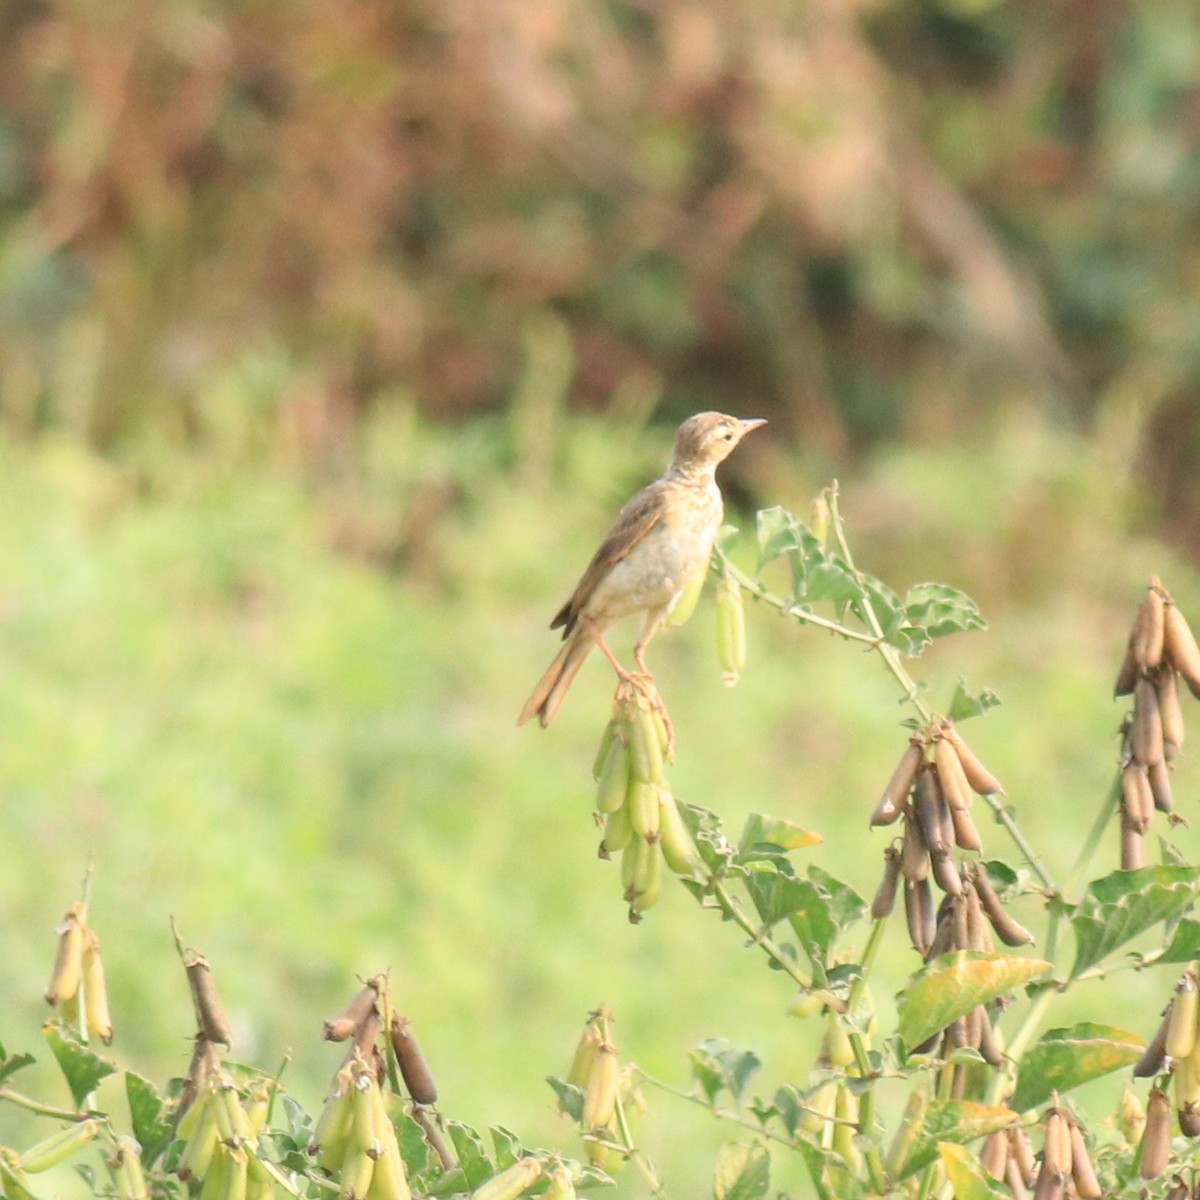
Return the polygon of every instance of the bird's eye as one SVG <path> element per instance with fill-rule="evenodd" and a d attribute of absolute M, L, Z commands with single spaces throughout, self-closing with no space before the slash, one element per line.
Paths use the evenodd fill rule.
<path fill-rule="evenodd" d="M 732 429 L 726 429 L 723 435 L 723 440 L 727 441 L 732 441 L 734 435 Z"/>

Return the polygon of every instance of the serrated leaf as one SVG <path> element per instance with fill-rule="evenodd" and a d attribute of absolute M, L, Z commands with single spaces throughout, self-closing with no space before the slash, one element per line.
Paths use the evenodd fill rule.
<path fill-rule="evenodd" d="M 984 1171 L 977 1157 L 962 1146 L 951 1142 L 938 1143 L 938 1152 L 956 1200 L 1011 1200 L 1011 1192 Z"/>
<path fill-rule="evenodd" d="M 746 852 L 757 846 L 764 845 L 773 846 L 785 851 L 814 845 L 823 842 L 821 835 L 804 829 L 791 821 L 753 812 L 747 819 L 739 844 L 739 851 Z"/>
<path fill-rule="evenodd" d="M 923 1169 L 939 1157 L 939 1146 L 943 1143 L 965 1144 L 996 1130 L 1007 1128 L 1019 1119 L 1011 1107 L 993 1107 L 969 1101 L 931 1101 L 925 1112 L 921 1129 L 902 1165 L 896 1171 L 897 1182 Z"/>
<path fill-rule="evenodd" d="M 926 582 L 909 587 L 904 599 L 904 611 L 907 625 L 923 630 L 931 640 L 954 633 L 986 629 L 986 624 L 976 603 L 965 592 L 945 584 Z"/>
<path fill-rule="evenodd" d="M 33 1064 L 36 1060 L 32 1054 L 25 1052 L 18 1053 L 8 1058 L 2 1045 L 0 1045 L 0 1083 L 16 1072 L 25 1067 Z"/>
<path fill-rule="evenodd" d="M 683 820 L 697 847 L 706 866 L 717 875 L 723 873 L 727 866 L 731 849 L 725 836 L 723 826 L 716 814 L 702 807 L 678 800 L 678 807 Z M 702 895 L 707 889 L 695 881 L 683 881 L 694 884 L 698 895 Z"/>
<path fill-rule="evenodd" d="M 1157 866 L 1130 871 L 1116 871 L 1090 884 L 1071 918 L 1076 940 L 1076 958 L 1070 974 L 1074 978 L 1153 925 L 1176 918 L 1194 901 L 1197 889 L 1197 872 L 1191 867 Z"/>
<path fill-rule="evenodd" d="M 50 1020 L 43 1027 L 43 1033 L 63 1073 L 77 1108 L 82 1108 L 87 1098 L 95 1089 L 100 1081 L 117 1070 L 116 1063 L 101 1057 L 80 1041 L 78 1035 L 58 1020 Z"/>
<path fill-rule="evenodd" d="M 807 874 L 812 882 L 819 887 L 826 898 L 830 915 L 841 931 L 862 920 L 867 912 L 867 903 L 855 889 L 813 863 L 808 868 Z"/>
<path fill-rule="evenodd" d="M 946 714 L 949 719 L 956 723 L 984 714 L 990 709 L 998 706 L 1001 702 L 999 696 L 990 689 L 984 689 L 976 695 L 969 694 L 964 681 L 960 679 Z"/>
<path fill-rule="evenodd" d="M 770 1186 L 770 1154 L 765 1146 L 756 1142 L 738 1142 L 726 1144 L 719 1150 L 715 1166 L 713 1192 L 714 1200 L 762 1200 Z"/>
<path fill-rule="evenodd" d="M 488 1158 L 483 1140 L 476 1130 L 460 1121 L 448 1119 L 446 1129 L 454 1147 L 458 1163 L 464 1174 L 471 1190 L 473 1190 L 496 1173 Z"/>
<path fill-rule="evenodd" d="M 977 1006 L 1024 985 L 1049 971 L 1052 965 L 1043 960 L 1030 957 L 969 951 L 960 951 L 940 957 L 916 974 L 898 1000 L 898 1032 L 909 1049 L 919 1044 Z"/>
<path fill-rule="evenodd" d="M 798 1090 L 793 1085 L 785 1085 L 776 1090 L 772 1103 L 775 1114 L 783 1125 L 789 1135 L 794 1135 L 804 1115 L 804 1103 Z"/>
<path fill-rule="evenodd" d="M 1065 1092 L 1079 1085 L 1132 1064 L 1140 1056 L 1146 1045 L 1145 1040 L 1135 1033 L 1101 1024 L 1083 1023 L 1072 1027 L 1048 1031 L 1025 1055 L 1021 1061 L 1016 1089 L 1009 1103 L 1014 1109 L 1023 1110 L 1040 1105 L 1055 1091 Z"/>
<path fill-rule="evenodd" d="M 489 1129 L 495 1151 L 496 1165 L 498 1171 L 505 1169 L 525 1156 L 525 1151 L 518 1137 L 504 1126 L 492 1125 Z"/>
<path fill-rule="evenodd" d="M 711 1105 L 721 1090 L 727 1090 L 735 1100 L 739 1100 L 749 1079 L 762 1065 L 758 1056 L 751 1051 L 743 1051 L 732 1047 L 725 1039 L 714 1038 L 702 1041 L 689 1055 L 692 1062 L 693 1074 Z"/>
<path fill-rule="evenodd" d="M 582 1112 L 584 1096 L 583 1088 L 568 1083 L 558 1077 L 550 1076 L 546 1080 L 555 1092 L 562 1108 L 576 1123 L 582 1123 Z"/>
<path fill-rule="evenodd" d="M 1188 963 L 1200 957 L 1200 921 L 1190 917 L 1183 917 L 1176 926 L 1170 942 L 1161 955 L 1155 956 L 1154 963 Z"/>
<path fill-rule="evenodd" d="M 173 1126 L 164 1114 L 166 1106 L 162 1098 L 150 1082 L 136 1073 L 126 1070 L 125 1075 L 126 1093 L 130 1114 L 133 1134 L 141 1147 L 141 1158 L 144 1166 L 149 1167 L 166 1148 L 173 1138 Z"/>

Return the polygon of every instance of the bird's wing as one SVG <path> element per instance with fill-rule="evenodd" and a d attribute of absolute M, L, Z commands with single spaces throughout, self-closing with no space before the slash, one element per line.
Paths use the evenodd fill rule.
<path fill-rule="evenodd" d="M 551 622 L 550 629 L 564 627 L 564 638 L 569 636 L 589 598 L 614 565 L 624 559 L 662 520 L 666 481 L 658 480 L 638 492 L 622 509 L 613 527 L 596 552 L 570 598 Z"/>

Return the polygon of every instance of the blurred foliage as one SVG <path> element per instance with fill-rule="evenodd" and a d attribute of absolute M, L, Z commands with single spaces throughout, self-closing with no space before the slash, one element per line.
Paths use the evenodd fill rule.
<path fill-rule="evenodd" d="M 253 4 L 136 0 L 10 0 L 0 11 L 0 416 L 17 433 L 60 427 L 103 446 L 218 443 L 247 418 L 222 407 L 223 379 L 249 379 L 264 432 L 248 450 L 321 474 L 356 461 L 360 420 L 408 392 L 439 419 L 497 407 L 519 386 L 522 336 L 557 315 L 566 334 L 565 377 L 578 404 L 644 413 L 660 399 L 668 422 L 704 406 L 765 413 L 827 463 L 886 437 L 943 440 L 1019 394 L 1086 428 L 1108 402 L 1141 406 L 1134 456 L 1162 514 L 1183 539 L 1200 529 L 1200 493 L 1190 468 L 1200 447 L 1200 302 L 1194 197 L 1200 171 L 1200 16 L 1190 0 L 781 0 L 746 2 L 539 0 Z"/>

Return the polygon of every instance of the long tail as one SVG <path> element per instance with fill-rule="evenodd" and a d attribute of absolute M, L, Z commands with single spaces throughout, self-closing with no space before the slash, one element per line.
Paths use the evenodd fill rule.
<path fill-rule="evenodd" d="M 577 628 L 561 649 L 527 700 L 518 718 L 518 726 L 536 715 L 542 728 L 546 728 L 554 719 L 580 667 L 596 643 L 583 628 Z"/>

